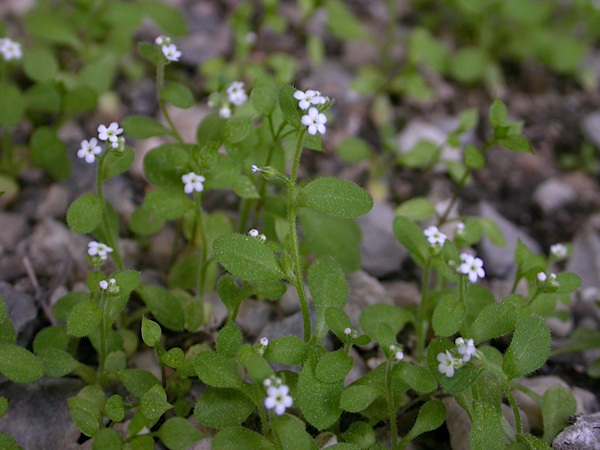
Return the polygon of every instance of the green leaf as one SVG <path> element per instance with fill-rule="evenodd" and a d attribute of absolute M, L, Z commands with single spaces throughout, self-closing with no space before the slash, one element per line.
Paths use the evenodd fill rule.
<path fill-rule="evenodd" d="M 18 444 L 16 440 L 11 436 L 5 433 L 0 433 L 0 448 L 1 448 L 5 450 L 24 450 Z"/>
<path fill-rule="evenodd" d="M 30 48 L 24 53 L 23 60 L 23 68 L 27 76 L 32 80 L 38 82 L 50 81 L 57 75 L 59 67 L 56 59 L 51 51 L 46 47 L 38 47 Z"/>
<path fill-rule="evenodd" d="M 489 218 L 478 218 L 478 221 L 482 228 L 485 234 L 490 240 L 493 244 L 500 247 L 503 247 L 507 244 L 500 228 L 494 220 Z"/>
<path fill-rule="evenodd" d="M 346 162 L 353 164 L 355 164 L 373 157 L 373 151 L 367 142 L 360 138 L 356 137 L 348 137 L 339 144 L 337 148 L 337 154 Z"/>
<path fill-rule="evenodd" d="M 260 82 L 255 85 L 250 94 L 250 99 L 254 107 L 259 114 L 266 117 L 271 115 L 277 106 L 277 91 L 272 84 L 269 84 L 264 82 Z"/>
<path fill-rule="evenodd" d="M 331 256 L 336 259 L 345 273 L 350 273 L 360 269 L 360 252 L 359 248 L 361 233 L 357 224 L 352 220 L 335 217 L 315 210 L 307 209 L 300 209 L 298 214 L 304 237 L 304 243 L 311 254 L 318 258 Z"/>
<path fill-rule="evenodd" d="M 173 407 L 167 400 L 167 395 L 163 388 L 159 385 L 155 384 L 145 393 L 143 395 L 140 400 L 140 410 L 145 417 L 150 420 L 157 420 L 167 411 Z"/>
<path fill-rule="evenodd" d="M 96 304 L 90 300 L 86 300 L 74 306 L 69 315 L 67 321 L 67 333 L 72 336 L 77 337 L 83 337 L 92 334 L 98 327 L 102 318 L 102 312 Z"/>
<path fill-rule="evenodd" d="M 161 187 L 151 191 L 146 195 L 143 207 L 148 211 L 158 217 L 165 220 L 173 220 L 181 217 L 194 206 L 193 201 L 183 192 L 183 182 L 179 188 Z"/>
<path fill-rule="evenodd" d="M 483 155 L 479 149 L 473 145 L 467 145 L 464 150 L 464 161 L 466 165 L 469 169 L 479 169 L 485 166 L 485 159 Z"/>
<path fill-rule="evenodd" d="M 37 128 L 31 136 L 30 142 L 31 154 L 33 163 L 43 168 L 49 172 L 51 176 L 58 180 L 66 179 L 69 176 L 71 168 L 71 162 L 67 155 L 66 145 L 58 138 L 54 129 L 42 126 Z M 4 98 L 4 94 L 0 98 Z"/>
<path fill-rule="evenodd" d="M 146 236 L 151 235 L 159 231 L 165 225 L 165 220 L 159 217 L 155 213 L 148 211 L 143 205 L 133 212 L 129 221 L 129 229 L 136 234 L 142 236 Z"/>
<path fill-rule="evenodd" d="M 327 12 L 327 25 L 329 30 L 334 37 L 344 41 L 347 40 L 360 40 L 371 41 L 371 36 L 364 27 L 362 21 L 355 17 L 347 5 L 347 4 L 339 0 L 328 0 L 324 5 Z"/>
<path fill-rule="evenodd" d="M 163 98 L 165 100 L 178 108 L 185 109 L 191 108 L 194 104 L 194 98 L 192 93 L 190 89 L 180 83 L 175 82 L 171 82 L 163 89 L 161 93 Z"/>
<path fill-rule="evenodd" d="M 135 156 L 134 152 L 130 147 L 126 147 L 122 152 L 110 151 L 106 155 L 103 164 L 102 179 L 105 180 L 121 174 L 127 171 L 134 161 Z"/>
<path fill-rule="evenodd" d="M 370 211 L 373 205 L 373 200 L 368 192 L 359 186 L 351 182 L 331 177 L 324 176 L 316 179 L 310 182 L 303 188 L 298 196 L 297 202 L 299 207 L 304 207 L 320 211 L 337 217 L 350 218 L 360 217 Z"/>
<path fill-rule="evenodd" d="M 500 144 L 509 150 L 516 152 L 529 153 L 533 153 L 529 141 L 525 136 L 518 134 L 514 134 L 506 137 L 500 140 Z"/>
<path fill-rule="evenodd" d="M 315 376 L 321 381 L 330 383 L 339 381 L 343 381 L 352 368 L 354 360 L 342 349 L 333 352 L 325 353 L 319 360 L 315 369 Z"/>
<path fill-rule="evenodd" d="M 559 432 L 560 432 L 567 426 L 569 417 L 576 413 L 577 403 L 573 393 L 568 389 L 558 384 L 555 384 L 547 390 L 544 394 L 541 408 L 542 412 L 544 434 L 543 435 L 543 440 L 550 445 Z"/>
<path fill-rule="evenodd" d="M 95 90 L 88 86 L 77 86 L 67 91 L 63 99 L 65 112 L 69 115 L 72 116 L 85 112 L 91 111 L 96 107 L 98 96 Z"/>
<path fill-rule="evenodd" d="M 392 226 L 393 232 L 396 238 L 410 253 L 414 261 L 421 266 L 423 266 L 428 257 L 428 249 L 429 245 L 427 239 L 423 233 L 423 231 L 417 224 L 405 217 L 401 216 L 395 216 Z"/>
<path fill-rule="evenodd" d="M 123 399 L 120 395 L 114 394 L 107 401 L 104 407 L 103 412 L 111 421 L 116 422 L 120 422 L 124 419 L 125 415 L 125 408 Z"/>
<path fill-rule="evenodd" d="M 61 106 L 61 95 L 55 84 L 51 82 L 45 82 L 47 83 L 36 84 L 27 89 L 25 96 L 26 108 L 30 110 L 54 113 L 59 113 Z"/>
<path fill-rule="evenodd" d="M 160 383 L 156 377 L 146 370 L 136 369 L 126 369 L 121 374 L 121 379 L 126 389 L 135 397 L 141 398 L 151 387 Z"/>
<path fill-rule="evenodd" d="M 403 216 L 410 220 L 415 221 L 427 220 L 435 214 L 435 209 L 432 203 L 424 197 L 416 197 L 402 203 L 395 211 L 396 216 Z"/>
<path fill-rule="evenodd" d="M 307 345 L 303 340 L 295 336 L 288 335 L 277 338 L 270 341 L 265 352 L 264 356 L 267 360 L 288 365 L 292 365 L 301 364 L 306 357 Z"/>
<path fill-rule="evenodd" d="M 377 388 L 369 385 L 357 385 L 353 386 L 350 386 L 343 391 L 340 401 L 340 407 L 346 411 L 356 413 L 364 410 L 365 409 L 382 394 Z"/>
<path fill-rule="evenodd" d="M 406 444 L 414 439 L 418 436 L 424 433 L 438 428 L 445 422 L 446 410 L 444 404 L 438 400 L 430 400 L 423 405 L 420 409 L 415 423 L 409 432 L 401 441 L 401 445 Z"/>
<path fill-rule="evenodd" d="M 123 120 L 121 124 L 128 136 L 134 139 L 145 139 L 156 136 L 160 136 L 170 134 L 170 132 L 164 126 L 154 119 L 150 117 L 139 115 L 130 115 Z"/>
<path fill-rule="evenodd" d="M 436 307 L 433 314 L 432 322 L 433 328 L 436 334 L 442 337 L 447 337 L 457 333 L 465 320 L 466 308 L 464 304 L 459 302 L 452 297 L 443 297 Z"/>
<path fill-rule="evenodd" d="M 404 167 L 411 169 L 423 168 L 431 166 L 438 162 L 441 154 L 441 147 L 438 145 L 428 140 L 419 140 L 409 152 L 401 154 L 397 159 L 397 162 Z"/>
<path fill-rule="evenodd" d="M 232 358 L 236 356 L 243 343 L 243 336 L 239 327 L 233 323 L 229 322 L 218 333 L 216 340 L 216 351 L 220 354 Z"/>
<path fill-rule="evenodd" d="M 343 271 L 337 262 L 333 257 L 327 257 L 318 260 L 310 266 L 308 276 L 308 283 L 313 302 L 316 309 L 316 323 L 313 332 L 317 342 L 321 342 L 327 332 L 325 320 L 325 312 L 330 307 L 334 307 L 342 309 L 346 304 L 349 290 Z"/>
<path fill-rule="evenodd" d="M 100 411 L 96 405 L 90 401 L 80 397 L 72 397 L 67 400 L 69 408 L 70 415 L 77 428 L 86 436 L 93 437 L 99 431 L 100 427 L 101 415 Z"/>
<path fill-rule="evenodd" d="M 471 415 L 472 417 L 472 427 L 470 435 L 470 440 L 471 448 L 475 449 L 496 450 L 505 450 L 504 439 L 504 431 L 502 425 L 504 418 L 502 414 L 502 410 L 480 401 L 474 401 Z"/>
<path fill-rule="evenodd" d="M 244 281 L 255 283 L 267 282 L 280 280 L 286 278 L 280 267 L 276 256 L 270 248 L 257 239 L 248 236 L 234 233 L 219 236 L 213 243 L 213 251 L 220 264 L 230 273 Z"/>
<path fill-rule="evenodd" d="M 160 355 L 160 361 L 167 366 L 177 370 L 184 368 L 185 364 L 185 355 L 182 349 L 178 347 L 173 347 L 166 352 Z"/>
<path fill-rule="evenodd" d="M 230 360 L 226 357 L 222 355 L 208 351 L 204 351 L 195 356 L 195 369 L 197 374 L 201 381 L 210 386 L 220 388 L 232 388 L 239 389 L 243 384 Z"/>
<path fill-rule="evenodd" d="M 500 337 L 512 332 L 515 328 L 515 324 L 519 315 L 519 309 L 522 307 L 524 302 L 520 296 L 509 296 L 499 303 L 494 303 L 485 307 L 477 317 L 469 329 L 468 336 L 474 340 L 475 344 L 491 339 Z"/>
<path fill-rule="evenodd" d="M 393 379 L 398 379 L 402 382 L 407 384 L 419 394 L 425 394 L 431 392 L 437 388 L 437 381 L 433 375 L 426 368 L 412 364 L 400 362 L 394 366 L 393 373 Z"/>
<path fill-rule="evenodd" d="M 492 104 L 489 111 L 489 121 L 493 128 L 498 128 L 506 125 L 508 118 L 508 110 L 506 106 L 500 99 L 496 98 Z"/>
<path fill-rule="evenodd" d="M 148 42 L 138 42 L 138 51 L 143 58 L 155 64 L 157 64 L 162 60 L 163 56 L 161 51 L 157 47 L 157 46 Z"/>
<path fill-rule="evenodd" d="M 225 142 L 233 144 L 241 142 L 245 139 L 252 128 L 250 116 L 236 116 L 229 119 L 225 122 L 224 129 L 224 136 Z"/>
<path fill-rule="evenodd" d="M 66 15 L 58 10 L 51 11 L 40 9 L 31 9 L 24 19 L 25 28 L 33 35 L 47 41 L 59 44 L 65 44 L 75 49 L 81 48 L 80 40 L 74 29 L 75 21 L 69 21 Z"/>
<path fill-rule="evenodd" d="M 159 323 L 165 327 L 173 331 L 181 331 L 184 327 L 185 321 L 183 309 L 178 299 L 167 290 L 156 286 L 141 284 L 135 289 Z"/>
<path fill-rule="evenodd" d="M 142 339 L 146 345 L 152 348 L 156 348 L 160 345 L 160 341 L 162 334 L 162 332 L 159 324 L 149 319 L 142 315 L 141 333 Z"/>
<path fill-rule="evenodd" d="M 279 91 L 279 104 L 285 120 L 296 129 L 299 129 L 301 125 L 301 118 L 303 114 L 299 107 L 298 100 L 293 97 L 296 89 L 288 85 L 282 85 Z"/>
<path fill-rule="evenodd" d="M 7 312 L 6 305 L 4 300 L 2 296 L 0 294 L 0 323 L 4 322 L 4 320 L 8 317 Z"/>
<path fill-rule="evenodd" d="M 80 234 L 84 234 L 92 232 L 98 225 L 102 219 L 104 200 L 91 193 L 88 193 L 81 196 L 71 204 L 67 212 L 67 216 L 66 218 L 69 228 L 73 231 Z"/>
<path fill-rule="evenodd" d="M 44 374 L 49 377 L 60 378 L 76 370 L 81 364 L 69 353 L 64 350 L 56 348 L 47 348 L 36 354 L 42 363 Z"/>
<path fill-rule="evenodd" d="M 187 146 L 179 144 L 165 144 L 151 150 L 144 158 L 144 173 L 150 182 L 159 187 L 168 187 L 183 191 L 182 175 L 189 172 L 189 167 L 191 148 Z"/>
<path fill-rule="evenodd" d="M 249 344 L 245 344 L 240 349 L 237 356 L 238 361 L 245 368 L 248 375 L 255 384 L 262 384 L 264 380 L 274 375 L 274 372 L 267 360 L 262 356 Z"/>
<path fill-rule="evenodd" d="M 143 5 L 144 12 L 149 15 L 152 20 L 160 26 L 167 35 L 177 37 L 187 35 L 187 23 L 183 14 L 178 8 L 156 1 L 146 1 Z"/>
<path fill-rule="evenodd" d="M 180 417 L 174 417 L 167 420 L 158 431 L 158 436 L 165 446 L 170 450 L 186 450 L 204 436 L 187 420 Z"/>
<path fill-rule="evenodd" d="M 19 383 L 29 383 L 37 380 L 43 375 L 43 367 L 41 361 L 31 352 L 23 348 L 13 344 L 0 344 L 0 373 L 5 376 L 11 381 Z"/>
<path fill-rule="evenodd" d="M 0 83 L 0 91 L 2 94 L 0 97 L 0 127 L 5 128 L 11 128 L 17 125 L 23 117 L 23 113 L 25 109 L 25 100 L 22 93 L 15 85 L 6 83 Z"/>
<path fill-rule="evenodd" d="M 8 411 L 9 403 L 7 398 L 3 396 L 0 396 L 0 417 L 3 417 L 6 413 Z"/>
<path fill-rule="evenodd" d="M 359 318 L 359 322 L 362 329 L 366 334 L 373 338 L 377 337 L 377 329 L 382 322 L 388 325 L 395 336 L 397 334 L 403 329 L 406 324 L 412 320 L 412 315 L 403 309 L 395 306 L 383 304 L 374 304 L 363 309 Z"/>
<path fill-rule="evenodd" d="M 204 392 L 196 404 L 194 411 L 194 416 L 204 425 L 212 428 L 219 429 L 242 424 L 250 415 L 254 411 L 255 407 L 254 403 L 246 396 L 239 391 L 234 389 L 224 389 L 208 387 Z"/>
<path fill-rule="evenodd" d="M 111 450 L 118 449 L 122 448 L 123 443 L 121 438 L 119 434 L 115 429 L 111 428 L 104 428 L 96 433 L 94 437 L 92 449 L 95 450 Z"/>
<path fill-rule="evenodd" d="M 518 434 L 517 437 L 517 443 L 525 443 L 527 450 L 552 450 L 550 446 L 540 439 L 530 434 Z"/>
<path fill-rule="evenodd" d="M 511 343 L 505 354 L 503 365 L 503 369 L 510 380 L 526 375 L 542 366 L 546 361 L 550 354 L 551 336 L 548 327 L 543 319 L 538 316 L 531 315 L 523 318 L 517 321 Z"/>
<path fill-rule="evenodd" d="M 275 436 L 277 436 L 277 441 L 281 443 L 281 450 L 318 450 L 317 445 L 309 433 L 307 433 L 305 423 L 301 420 L 294 416 L 289 414 L 278 416 L 274 416 L 272 419 L 272 425 Z"/>
<path fill-rule="evenodd" d="M 224 429 L 215 436 L 212 442 L 212 450 L 275 450 L 276 448 L 274 444 L 265 437 L 255 432 L 240 426 L 233 426 Z"/>

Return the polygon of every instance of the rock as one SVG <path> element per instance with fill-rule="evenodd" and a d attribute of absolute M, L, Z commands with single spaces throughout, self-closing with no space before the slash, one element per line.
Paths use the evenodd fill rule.
<path fill-rule="evenodd" d="M 76 395 L 83 386 L 80 381 L 71 379 L 53 379 L 43 378 L 35 383 L 27 384 L 5 383 L 0 389 L 2 393 L 9 401 L 8 411 L 0 422 L 0 431 L 9 434 L 14 437 L 20 446 L 25 449 L 66 449 L 77 443 L 81 433 L 76 427 L 70 416 L 67 399 Z"/>
<path fill-rule="evenodd" d="M 37 321 L 38 310 L 34 299 L 28 295 L 17 291 L 10 285 L 4 282 L 0 282 L 0 295 L 4 299 L 9 319 L 15 331 L 17 339 L 17 344 L 23 347 L 29 346 L 35 330 L 35 325 Z"/>
<path fill-rule="evenodd" d="M 577 194 L 573 187 L 563 180 L 555 178 L 550 178 L 537 186 L 533 195 L 533 199 L 545 214 L 549 214 L 558 209 L 575 200 L 577 196 Z"/>
<path fill-rule="evenodd" d="M 528 418 L 531 428 L 535 432 L 541 432 L 543 428 L 543 422 L 540 408 L 536 402 L 530 397 L 524 393 L 515 389 L 514 394 L 518 403 L 520 408 L 524 411 Z M 536 377 L 519 379 L 519 384 L 541 396 L 550 388 L 558 384 L 565 388 L 570 389 L 569 385 L 565 381 L 558 377 L 554 376 L 538 376 Z"/>
<path fill-rule="evenodd" d="M 252 299 L 245 299 L 241 304 L 236 320 L 236 322 L 248 338 L 256 340 L 263 336 L 258 336 L 258 334 L 267 324 L 271 315 L 272 304 L 268 301 L 259 301 Z"/>
<path fill-rule="evenodd" d="M 392 223 L 395 216 L 394 211 L 387 203 L 380 202 L 376 202 L 370 212 L 361 217 L 357 221 L 363 236 L 360 247 L 362 267 L 367 273 L 375 277 L 382 277 L 393 273 L 399 271 L 402 262 L 408 255 L 408 251 L 398 242 L 393 233 L 392 228 Z"/>
<path fill-rule="evenodd" d="M 553 441 L 552 446 L 554 450 L 600 450 L 600 413 L 594 414 L 577 417 L 576 422 L 572 425 L 564 429 Z"/>
<path fill-rule="evenodd" d="M 3 281 L 11 282 L 20 277 L 24 276 L 26 273 L 21 256 L 13 254 L 3 255 L 0 259 L 0 280 Z"/>
<path fill-rule="evenodd" d="M 507 244 L 503 247 L 499 247 L 495 245 L 486 237 L 481 241 L 479 248 L 486 272 L 486 276 L 492 276 L 500 278 L 509 279 L 513 277 L 516 272 L 517 267 L 514 261 L 514 253 L 518 239 L 528 247 L 530 251 L 541 253 L 540 245 L 523 231 L 499 214 L 491 205 L 484 201 L 480 205 L 480 216 L 491 219 L 498 225 Z"/>
<path fill-rule="evenodd" d="M 0 234 L 0 245 L 3 251 L 14 249 L 18 242 L 24 237 L 30 233 L 30 228 L 24 215 L 6 212 L 0 212 L 0 230 L 3 230 Z"/>
<path fill-rule="evenodd" d="M 600 148 L 600 110 L 599 110 L 587 115 L 583 120 L 581 126 L 585 137 L 597 147 Z"/>
<path fill-rule="evenodd" d="M 296 313 L 283 319 L 276 321 L 272 321 L 267 324 L 258 335 L 261 337 L 266 337 L 270 341 L 282 336 L 291 335 L 299 337 L 300 339 L 304 339 L 303 320 L 301 312 Z M 314 314 L 311 314 L 311 319 L 314 319 Z"/>
<path fill-rule="evenodd" d="M 575 397 L 577 404 L 577 409 L 575 413 L 585 415 L 600 410 L 600 404 L 597 396 L 593 393 L 587 390 L 577 387 L 573 387 L 572 392 Z"/>
<path fill-rule="evenodd" d="M 402 306 L 407 306 L 418 307 L 421 300 L 421 293 L 419 287 L 413 282 L 409 282 L 398 280 L 384 282 L 382 284 L 395 305 Z"/>
<path fill-rule="evenodd" d="M 137 179 L 147 181 L 144 173 L 143 162 L 146 155 L 155 148 L 167 142 L 166 138 L 158 137 L 153 137 L 135 143 L 135 153 L 134 160 L 129 170 L 130 175 Z"/>
<path fill-rule="evenodd" d="M 363 271 L 358 271 L 347 276 L 349 288 L 349 297 L 345 310 L 351 321 L 353 328 L 359 329 L 359 318 L 362 311 L 367 307 L 371 305 L 380 303 L 393 305 L 393 302 L 386 290 L 380 282 Z"/>
<path fill-rule="evenodd" d="M 570 258 L 566 266 L 566 270 L 577 274 L 581 277 L 581 284 L 580 288 L 582 291 L 588 287 L 597 288 L 600 286 L 600 214 L 595 214 L 582 227 L 573 240 L 573 250 Z"/>
<path fill-rule="evenodd" d="M 278 301 L 278 305 L 282 313 L 286 316 L 288 316 L 300 311 L 300 307 L 299 298 L 296 290 L 294 286 L 286 283 L 287 288 L 286 291 Z M 309 304 L 313 303 L 308 286 L 305 286 L 305 291 Z"/>
<path fill-rule="evenodd" d="M 168 112 L 176 128 L 179 132 L 185 142 L 196 142 L 196 131 L 199 123 L 208 115 L 215 112 L 215 111 L 205 105 L 195 105 L 187 109 L 180 109 L 171 105 L 167 105 Z M 164 118 L 161 117 L 160 121 L 164 123 Z"/>
<path fill-rule="evenodd" d="M 69 206 L 70 194 L 67 188 L 58 184 L 52 184 L 49 188 L 44 198 L 35 211 L 35 218 L 39 220 L 47 217 L 56 218 L 61 218 L 65 216 Z"/>

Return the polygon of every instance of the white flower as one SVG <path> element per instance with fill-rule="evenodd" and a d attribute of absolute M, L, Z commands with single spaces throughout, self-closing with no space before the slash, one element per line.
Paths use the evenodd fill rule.
<path fill-rule="evenodd" d="M 254 237 L 258 237 L 259 233 L 258 230 L 254 229 L 250 229 L 252 230 L 248 230 L 250 231 L 248 232 L 249 236 Z"/>
<path fill-rule="evenodd" d="M 293 398 L 288 395 L 289 391 L 289 387 L 286 385 L 280 385 L 279 387 L 271 386 L 267 388 L 267 398 L 264 400 L 264 404 L 267 409 L 274 409 L 275 414 L 280 415 L 284 414 L 286 409 L 292 406 L 293 402 Z"/>
<path fill-rule="evenodd" d="M 165 45 L 169 45 L 171 43 L 171 39 L 169 37 L 161 35 L 161 36 L 156 37 L 155 42 L 155 44 L 161 46 Z"/>
<path fill-rule="evenodd" d="M 227 89 L 228 98 L 229 102 L 237 106 L 243 105 L 247 99 L 247 95 L 244 89 L 244 82 L 235 81 L 230 84 Z"/>
<path fill-rule="evenodd" d="M 117 136 L 123 132 L 123 128 L 119 128 L 118 122 L 113 122 L 107 127 L 104 125 L 100 125 L 98 128 L 98 139 L 105 141 L 110 141 L 111 143 L 118 142 L 119 137 Z"/>
<path fill-rule="evenodd" d="M 547 277 L 545 273 L 543 272 L 539 272 L 537 275 L 537 277 L 538 281 L 542 283 L 546 281 Z"/>
<path fill-rule="evenodd" d="M 92 163 L 95 161 L 96 155 L 99 155 L 102 151 L 101 147 L 97 145 L 97 141 L 94 137 L 89 140 L 83 140 L 80 145 L 82 147 L 78 150 L 77 155 L 78 157 L 84 159 L 88 163 Z"/>
<path fill-rule="evenodd" d="M 427 238 L 428 242 L 432 245 L 437 245 L 435 244 L 443 245 L 447 238 L 445 234 L 439 231 L 439 229 L 435 226 L 431 226 L 424 230 L 424 234 Z"/>
<path fill-rule="evenodd" d="M 2 56 L 5 61 L 10 61 L 16 59 L 21 59 L 23 55 L 20 44 L 8 38 L 0 38 L 0 52 Z"/>
<path fill-rule="evenodd" d="M 170 44 L 168 45 L 162 45 L 161 49 L 163 54 L 166 58 L 167 60 L 175 62 L 178 61 L 181 55 L 181 52 L 177 50 L 177 48 L 175 44 Z"/>
<path fill-rule="evenodd" d="M 326 132 L 326 128 L 324 124 L 327 122 L 327 118 L 324 114 L 319 112 L 317 108 L 311 107 L 308 111 L 308 115 L 304 115 L 301 119 L 302 124 L 308 127 L 308 133 L 314 136 L 317 132 L 324 135 Z"/>
<path fill-rule="evenodd" d="M 184 188 L 184 192 L 188 194 L 194 191 L 198 192 L 202 192 L 204 188 L 202 183 L 206 180 L 203 176 L 195 174 L 193 171 L 189 173 L 182 176 L 182 181 L 185 185 Z"/>
<path fill-rule="evenodd" d="M 464 275 L 468 275 L 470 281 L 473 283 L 477 282 L 478 278 L 485 278 L 485 272 L 483 268 L 483 262 L 481 259 L 465 253 L 460 254 L 461 264 L 457 270 Z"/>
<path fill-rule="evenodd" d="M 397 361 L 399 361 L 403 360 L 404 356 L 403 351 L 400 350 L 395 353 L 394 356 Z"/>
<path fill-rule="evenodd" d="M 458 353 L 462 356 L 462 362 L 464 363 L 468 362 L 477 350 L 474 344 L 473 339 L 468 339 L 465 341 L 462 337 L 458 337 L 455 341 L 457 348 Z"/>
<path fill-rule="evenodd" d="M 351 335 L 352 331 L 350 327 L 346 327 L 344 330 L 344 335 L 349 336 Z"/>
<path fill-rule="evenodd" d="M 252 165 L 251 168 L 252 173 L 255 173 L 260 172 L 260 168 L 258 166 L 254 165 Z"/>
<path fill-rule="evenodd" d="M 567 257 L 568 253 L 567 247 L 563 244 L 555 244 L 550 247 L 550 251 L 553 257 L 554 256 L 557 260 L 561 260 Z"/>
<path fill-rule="evenodd" d="M 222 118 L 227 119 L 231 117 L 232 112 L 230 107 L 228 106 L 223 106 L 219 111 L 219 116 Z"/>
<path fill-rule="evenodd" d="M 105 244 L 94 241 L 88 242 L 88 255 L 92 257 L 97 256 L 101 258 L 102 260 L 106 260 L 109 253 L 111 253 L 115 250 Z"/>
<path fill-rule="evenodd" d="M 110 293 L 118 293 L 119 289 L 114 278 L 112 278 L 108 280 L 103 280 L 99 282 L 99 288 L 103 291 L 107 291 Z"/>
<path fill-rule="evenodd" d="M 453 377 L 457 364 L 457 360 L 447 349 L 444 353 L 440 353 L 437 355 L 437 359 L 440 364 L 438 366 L 438 371 L 442 374 L 449 378 Z"/>
<path fill-rule="evenodd" d="M 317 105 L 325 103 L 326 99 L 321 95 L 319 91 L 312 90 L 308 90 L 305 92 L 298 90 L 292 95 L 299 101 L 299 106 L 302 110 L 306 110 L 312 105 Z"/>
<path fill-rule="evenodd" d="M 456 225 L 455 233 L 456 235 L 461 237 L 464 236 L 465 228 L 465 224 L 462 222 L 458 222 Z"/>
<path fill-rule="evenodd" d="M 269 342 L 269 341 L 266 337 L 262 337 L 259 342 L 260 342 L 260 346 L 261 345 L 264 347 L 268 346 Z"/>

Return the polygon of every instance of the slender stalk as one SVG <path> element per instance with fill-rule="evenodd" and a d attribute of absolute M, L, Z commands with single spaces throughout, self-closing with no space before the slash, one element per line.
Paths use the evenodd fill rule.
<path fill-rule="evenodd" d="M 118 242 L 114 241 L 112 234 L 110 230 L 110 225 L 108 221 L 108 216 L 106 208 L 106 202 L 103 196 L 103 173 L 102 175 L 104 161 L 107 154 L 112 150 L 108 149 L 100 155 L 97 170 L 97 175 L 96 184 L 97 197 L 103 201 L 102 221 L 102 225 L 105 235 L 107 241 L 106 244 L 113 249 L 113 259 L 119 270 L 123 270 L 123 265 L 118 246 Z"/>
<path fill-rule="evenodd" d="M 511 408 L 512 408 L 515 420 L 516 432 L 517 435 L 522 434 L 522 422 L 518 404 L 514 395 L 507 382 L 503 383 L 503 387 L 506 396 L 509 401 Z"/>
<path fill-rule="evenodd" d="M 393 363 L 392 359 L 388 359 L 386 363 L 386 391 L 388 410 L 388 414 L 390 422 L 391 437 L 392 443 L 392 450 L 396 450 L 398 447 L 398 432 L 396 418 L 396 411 L 393 393 L 392 375 Z"/>
<path fill-rule="evenodd" d="M 156 86 L 156 91 L 157 97 L 159 104 L 160 109 L 168 124 L 172 135 L 178 142 L 183 143 L 184 141 L 174 124 L 167 109 L 163 98 L 161 92 L 164 82 L 164 74 L 165 62 L 161 60 L 157 65 Z"/>
<path fill-rule="evenodd" d="M 196 228 L 199 230 L 201 243 L 201 250 L 198 275 L 197 280 L 197 298 L 201 300 L 203 297 L 207 262 L 208 252 L 206 241 L 206 234 L 202 211 L 201 198 L 201 194 L 196 192 L 194 196 L 196 207 Z M 195 229 L 194 234 L 197 233 Z"/>
<path fill-rule="evenodd" d="M 295 187 L 297 178 L 298 168 L 306 130 L 302 129 L 299 133 L 292 166 L 290 179 L 288 181 L 288 207 L 287 216 L 289 227 L 289 231 L 294 269 L 294 279 L 293 281 L 299 297 L 300 305 L 303 318 L 304 334 L 305 341 L 309 342 L 311 335 L 311 331 L 309 309 L 303 281 L 303 273 L 300 255 L 297 232 L 296 221 L 297 206 L 296 205 L 296 192 Z"/>
<path fill-rule="evenodd" d="M 98 377 L 101 383 L 104 381 L 105 362 L 108 352 L 108 334 L 110 330 L 111 325 L 108 320 L 108 302 L 107 296 L 101 291 L 99 301 L 99 305 L 102 311 L 102 316 L 100 326 L 100 338 L 99 371 L 99 375 Z"/>
<path fill-rule="evenodd" d="M 424 357 L 425 341 L 428 328 L 428 301 L 427 303 L 429 281 L 431 268 L 431 258 L 428 258 L 425 265 L 422 287 L 420 304 L 418 312 L 417 323 L 417 358 L 421 359 Z"/>

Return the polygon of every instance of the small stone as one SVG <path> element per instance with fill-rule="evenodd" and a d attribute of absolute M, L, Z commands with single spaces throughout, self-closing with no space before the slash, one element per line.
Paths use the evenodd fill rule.
<path fill-rule="evenodd" d="M 27 223 L 26 217 L 20 214 L 5 212 L 0 212 L 0 230 L 3 230 L 0 234 L 0 245 L 4 251 L 14 249 L 18 242 L 24 237 L 30 233 L 30 228 Z"/>
<path fill-rule="evenodd" d="M 267 301 L 259 301 L 252 299 L 245 299 L 241 304 L 236 320 L 236 322 L 247 337 L 251 339 L 258 337 L 260 331 L 268 324 L 271 313 L 271 309 L 272 305 Z"/>
<path fill-rule="evenodd" d="M 545 214 L 549 214 L 558 209 L 574 201 L 577 197 L 577 193 L 571 185 L 562 180 L 555 178 L 550 178 L 537 186 L 533 195 L 534 200 Z"/>
<path fill-rule="evenodd" d="M 7 283 L 0 282 L 0 295 L 4 299 L 9 319 L 15 331 L 17 338 L 17 344 L 24 347 L 29 345 L 32 338 L 37 320 L 38 310 L 34 299 L 30 296 L 24 293 L 19 292 Z"/>
<path fill-rule="evenodd" d="M 42 219 L 46 217 L 60 218 L 65 216 L 69 206 L 70 195 L 67 188 L 58 184 L 53 184 L 48 190 L 45 197 L 38 206 L 35 212 L 35 217 L 38 219 Z"/>
<path fill-rule="evenodd" d="M 600 214 L 596 214 L 589 219 L 582 227 L 573 240 L 573 252 L 567 264 L 566 271 L 578 274 L 581 278 L 581 284 L 580 288 L 582 291 L 588 287 L 597 288 L 600 286 Z"/>
<path fill-rule="evenodd" d="M 596 413 L 588 415 L 577 417 L 576 422 L 572 425 L 564 429 L 553 441 L 552 446 L 553 450 L 596 450 L 600 449 L 600 413 Z"/>
<path fill-rule="evenodd" d="M 531 425 L 531 429 L 535 432 L 540 432 L 543 428 L 542 414 L 539 405 L 530 397 L 519 390 L 515 390 L 514 394 L 520 408 L 524 411 L 528 418 Z M 550 388 L 558 384 L 566 389 L 570 389 L 568 384 L 562 379 L 556 376 L 539 376 L 530 378 L 523 378 L 519 380 L 519 384 L 541 396 Z"/>
<path fill-rule="evenodd" d="M 587 139 L 593 143 L 596 147 L 600 148 L 600 110 L 599 110 L 587 115 L 583 120 L 582 125 L 582 130 Z"/>

